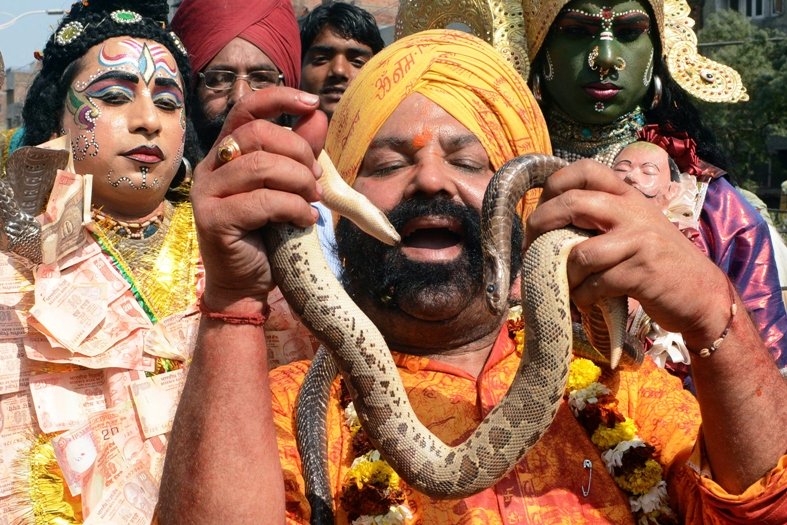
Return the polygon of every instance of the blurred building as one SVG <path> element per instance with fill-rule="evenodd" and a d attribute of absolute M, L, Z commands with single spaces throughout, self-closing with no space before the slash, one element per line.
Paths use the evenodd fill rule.
<path fill-rule="evenodd" d="M 38 62 L 34 61 L 27 65 L 20 68 L 7 68 L 5 85 L 0 92 L 0 130 L 8 129 L 21 126 L 22 120 L 22 108 L 30 85 L 37 71 Z"/>
<path fill-rule="evenodd" d="M 779 28 L 783 30 L 787 30 L 787 12 L 785 9 L 785 4 L 787 0 L 704 0 L 702 4 L 702 13 L 704 18 L 715 12 L 729 9 L 738 11 L 748 18 L 756 25 L 765 28 Z"/>
<path fill-rule="evenodd" d="M 349 3 L 364 9 L 374 16 L 384 41 L 387 45 L 393 41 L 395 20 L 399 5 L 399 0 L 349 0 L 344 3 Z M 293 0 L 292 4 L 297 17 L 305 16 L 312 8 L 321 4 L 333 3 L 333 0 Z"/>

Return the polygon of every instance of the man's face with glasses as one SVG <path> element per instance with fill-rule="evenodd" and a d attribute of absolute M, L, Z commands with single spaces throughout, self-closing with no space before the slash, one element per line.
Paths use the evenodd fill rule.
<path fill-rule="evenodd" d="M 238 74 L 232 71 L 214 69 L 216 70 L 207 70 L 198 74 L 205 87 L 209 90 L 225 94 L 233 89 L 235 82 L 241 81 L 245 81 L 253 91 L 259 90 L 279 85 L 283 82 L 284 76 L 277 71 L 267 70 L 252 71 L 247 74 Z"/>
<path fill-rule="evenodd" d="M 244 96 L 253 91 L 283 84 L 284 79 L 271 59 L 252 43 L 240 38 L 235 38 L 226 45 L 205 67 L 199 74 L 197 89 L 199 104 L 193 115 L 193 119 L 200 143 L 205 152 L 214 144 L 230 108 Z"/>

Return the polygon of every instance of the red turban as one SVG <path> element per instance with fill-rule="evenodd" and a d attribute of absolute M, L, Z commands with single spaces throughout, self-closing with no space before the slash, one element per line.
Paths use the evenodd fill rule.
<path fill-rule="evenodd" d="M 197 74 L 234 38 L 239 37 L 253 44 L 266 54 L 284 75 L 285 85 L 298 88 L 300 82 L 301 62 L 300 33 L 291 3 L 287 0 L 184 0 L 175 13 L 171 26 L 187 48 L 193 72 Z"/>

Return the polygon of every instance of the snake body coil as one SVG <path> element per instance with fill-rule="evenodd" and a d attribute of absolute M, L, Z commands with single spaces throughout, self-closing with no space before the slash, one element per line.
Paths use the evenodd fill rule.
<path fill-rule="evenodd" d="M 266 233 L 274 276 L 290 306 L 324 344 L 344 378 L 362 424 L 372 444 L 408 484 L 419 491 L 436 498 L 463 498 L 492 486 L 520 461 L 551 424 L 563 395 L 571 352 L 571 324 L 565 264 L 571 247 L 585 238 L 581 233 L 560 229 L 537 238 L 526 254 L 522 275 L 527 351 L 508 393 L 464 443 L 450 447 L 433 435 L 415 416 L 399 375 L 382 335 L 346 294 L 325 264 L 314 232 L 278 224 Z M 482 245 L 485 252 L 485 266 L 492 264 L 486 286 L 491 309 L 507 303 L 510 238 L 515 205 L 529 188 L 539 186 L 565 162 L 551 156 L 530 155 L 511 160 L 495 174 L 485 196 L 482 223 Z M 311 372 L 302 388 L 298 405 L 298 438 L 313 509 L 316 501 L 323 510 L 333 503 L 327 478 L 324 425 L 327 396 L 334 373 L 322 355 L 316 362 L 323 372 Z M 301 427 L 318 420 L 317 430 Z"/>

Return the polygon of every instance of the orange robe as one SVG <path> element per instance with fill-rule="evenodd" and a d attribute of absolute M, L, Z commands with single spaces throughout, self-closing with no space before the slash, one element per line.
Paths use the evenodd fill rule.
<path fill-rule="evenodd" d="M 438 501 L 407 487 L 408 505 L 415 518 L 408 523 L 429 524 L 634 524 L 626 495 L 619 489 L 605 467 L 599 452 L 564 401 L 550 429 L 510 473 L 494 486 L 466 499 Z M 672 506 L 685 523 L 787 523 L 787 455 L 772 472 L 739 496 L 728 495 L 709 478 L 701 476 L 701 461 L 695 443 L 700 421 L 698 405 L 692 395 L 681 388 L 680 382 L 648 360 L 637 372 L 620 372 L 604 383 L 618 396 L 620 413 L 635 420 L 641 438 L 656 447 L 669 484 Z M 436 435 L 451 445 L 462 441 L 505 394 L 521 360 L 513 343 L 503 329 L 482 372 L 477 379 L 449 365 L 425 358 L 393 353 L 416 414 Z M 309 363 L 299 362 L 272 370 L 273 406 L 286 489 L 288 523 L 308 523 L 309 512 L 295 439 L 294 413 L 297 393 Z M 330 477 L 338 524 L 348 523 L 347 515 L 338 503 L 344 477 L 352 461 L 351 436 L 340 403 L 339 380 L 334 383 L 328 417 Z M 588 471 L 582 467 L 584 458 L 593 462 L 591 492 L 583 498 L 581 486 L 587 485 Z"/>

